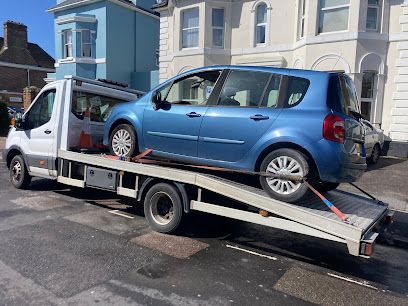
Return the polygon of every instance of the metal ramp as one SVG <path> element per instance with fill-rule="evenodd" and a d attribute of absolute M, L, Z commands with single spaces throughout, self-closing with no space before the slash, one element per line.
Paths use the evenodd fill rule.
<path fill-rule="evenodd" d="M 332 191 L 327 194 L 327 198 L 349 218 L 349 223 L 344 222 L 332 212 L 316 197 L 296 205 L 283 202 L 271 198 L 263 190 L 228 180 L 215 176 L 187 170 L 108 159 L 100 156 L 59 150 L 58 157 L 64 161 L 73 162 L 120 171 L 187 184 L 198 187 L 198 199 L 190 201 L 190 208 L 196 210 L 281 229 L 304 234 L 347 244 L 350 254 L 357 256 L 361 255 L 361 242 L 373 243 L 378 235 L 373 229 L 388 213 L 388 206 L 380 204 L 373 200 L 350 193 L 339 191 Z M 270 212 L 273 216 L 263 217 L 259 214 L 210 203 L 206 203 L 201 200 L 201 194 L 207 190 L 253 207 Z M 86 178 L 82 180 L 75 180 L 60 174 L 57 180 L 70 185 L 84 187 Z M 139 192 L 136 187 L 135 194 Z M 121 187 L 119 185 L 118 194 Z"/>
<path fill-rule="evenodd" d="M 373 227 L 388 214 L 388 206 L 380 204 L 373 200 L 350 193 L 341 191 L 332 191 L 327 194 L 327 198 L 332 202 L 345 214 L 349 217 L 350 223 L 343 222 L 318 199 L 314 197 L 299 204 L 290 204 L 273 199 L 263 190 L 208 175 L 198 174 L 196 184 L 200 187 L 217 193 L 257 208 L 265 210 L 286 219 L 287 226 L 286 230 L 301 233 L 305 233 L 305 226 L 309 227 L 306 234 L 313 236 L 336 241 L 346 243 L 349 249 L 350 253 L 357 256 L 360 252 L 360 242 L 363 240 L 369 242 L 376 238 L 378 234 L 371 231 Z M 226 216 L 228 215 L 217 213 L 217 209 L 208 209 L 199 201 L 193 203 L 192 207 L 199 210 Z M 276 217 L 261 217 L 262 224 L 272 227 L 279 227 L 274 224 L 278 221 Z M 269 219 L 268 225 L 263 219 Z M 236 219 L 246 220 L 235 216 Z"/>

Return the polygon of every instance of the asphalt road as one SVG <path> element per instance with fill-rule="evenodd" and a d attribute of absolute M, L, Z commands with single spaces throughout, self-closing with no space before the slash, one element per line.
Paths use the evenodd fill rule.
<path fill-rule="evenodd" d="M 32 183 L 31 190 L 21 191 L 11 187 L 4 164 L 0 162 L 0 305 L 193 305 L 300 305 L 307 304 L 336 305 L 408 305 L 408 244 L 393 242 L 393 234 L 404 236 L 408 227 L 408 216 L 399 212 L 388 236 L 388 241 L 382 240 L 371 259 L 356 258 L 347 254 L 346 247 L 339 244 L 245 223 L 201 214 L 193 214 L 177 237 L 153 233 L 144 219 L 140 205 L 112 194 L 94 190 L 70 189 L 48 180 L 37 179 Z"/>

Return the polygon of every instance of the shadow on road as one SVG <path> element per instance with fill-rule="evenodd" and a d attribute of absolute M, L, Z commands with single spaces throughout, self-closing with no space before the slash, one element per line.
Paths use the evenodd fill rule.
<path fill-rule="evenodd" d="M 391 166 L 402 163 L 406 161 L 406 159 L 393 158 L 389 158 L 381 157 L 376 164 L 368 164 L 366 172 L 377 170 Z"/>

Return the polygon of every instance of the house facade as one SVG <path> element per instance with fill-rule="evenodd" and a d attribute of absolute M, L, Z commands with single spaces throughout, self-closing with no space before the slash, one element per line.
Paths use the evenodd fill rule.
<path fill-rule="evenodd" d="M 135 89 L 146 91 L 158 83 L 158 65 L 156 51 L 159 46 L 159 16 L 150 9 L 156 0 L 57 0 L 57 5 L 47 10 L 54 14 L 55 26 L 56 74 L 49 77 L 60 79 L 67 75 L 72 75 L 95 79 L 106 79 L 126 84 Z"/>
<path fill-rule="evenodd" d="M 160 81 L 164 80 L 179 73 L 196 67 L 220 64 L 273 66 L 328 71 L 341 71 L 351 76 L 355 83 L 357 91 L 361 98 L 361 108 L 363 116 L 383 129 L 394 145 L 402 148 L 402 155 L 407 157 L 408 147 L 408 1 L 398 0 L 260 0 L 254 1 L 232 0 L 208 0 L 204 1 L 180 0 L 162 0 L 155 6 L 155 10 L 160 13 Z"/>
<path fill-rule="evenodd" d="M 46 84 L 44 80 L 47 76 L 47 73 L 51 73 L 55 71 L 54 66 L 54 59 L 44 50 L 37 44 L 28 42 L 27 36 L 27 27 L 23 24 L 7 20 L 4 24 L 4 37 L 0 37 L 0 102 L 4 102 L 11 106 L 22 108 L 29 106 L 23 104 L 23 89 L 27 87 L 34 86 L 40 88 Z"/>

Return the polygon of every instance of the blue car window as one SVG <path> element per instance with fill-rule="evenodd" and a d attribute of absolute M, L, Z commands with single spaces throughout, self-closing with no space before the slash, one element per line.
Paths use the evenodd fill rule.
<path fill-rule="evenodd" d="M 278 107 L 279 91 L 280 91 L 281 77 L 280 75 L 272 75 L 272 76 L 266 89 L 263 100 L 260 107 L 276 108 Z"/>
<path fill-rule="evenodd" d="M 166 102 L 171 104 L 188 105 L 205 105 L 212 92 L 217 81 L 221 73 L 220 69 L 213 71 L 208 71 L 199 73 L 182 78 L 173 82 L 170 87 L 166 86 L 160 91 L 162 96 Z"/>
<path fill-rule="evenodd" d="M 295 77 L 289 77 L 288 84 L 284 106 L 286 108 L 294 107 L 300 103 L 305 95 L 309 87 L 310 83 L 310 81 L 306 79 Z"/>
<path fill-rule="evenodd" d="M 239 70 L 231 70 L 222 89 L 218 102 L 218 105 L 226 106 L 247 107 L 257 107 L 261 104 L 262 97 L 271 75 L 270 73 L 258 72 Z"/>
<path fill-rule="evenodd" d="M 337 112 L 345 114 L 349 116 L 353 116 L 353 114 L 360 113 L 359 105 L 354 85 L 351 79 L 344 75 L 334 75 L 330 77 L 327 99 L 327 103 L 330 108 Z"/>
<path fill-rule="evenodd" d="M 348 97 L 348 99 L 346 99 L 346 107 L 348 112 L 360 113 L 359 106 L 359 104 L 355 88 L 353 82 L 349 77 L 343 76 L 345 81 L 345 83 L 344 83 Z"/>

